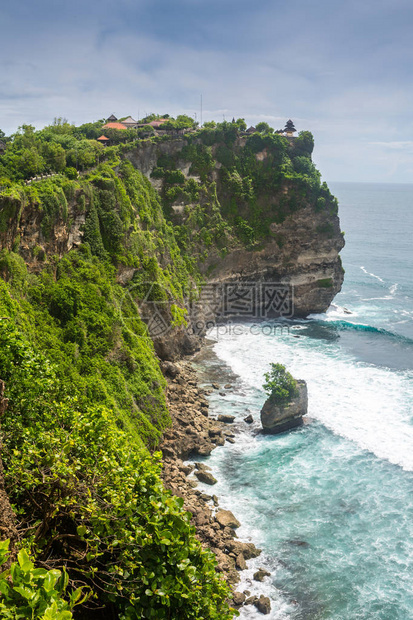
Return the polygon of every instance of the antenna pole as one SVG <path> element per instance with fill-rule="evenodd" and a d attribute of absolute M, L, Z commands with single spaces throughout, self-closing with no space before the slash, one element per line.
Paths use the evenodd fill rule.
<path fill-rule="evenodd" d="M 203 106 L 202 95 L 201 93 L 200 100 L 200 125 L 202 128 L 202 118 Z"/>

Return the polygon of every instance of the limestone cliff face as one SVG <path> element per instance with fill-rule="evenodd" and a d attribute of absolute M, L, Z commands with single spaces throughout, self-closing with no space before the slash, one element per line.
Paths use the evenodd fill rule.
<path fill-rule="evenodd" d="M 325 312 L 341 288 L 344 274 L 339 253 L 344 245 L 336 205 L 328 190 L 309 188 L 293 175 L 284 178 L 277 170 L 276 154 L 265 148 L 245 157 L 248 146 L 247 137 L 238 137 L 230 147 L 215 142 L 206 148 L 197 137 L 190 144 L 182 137 L 156 143 L 145 140 L 122 155 L 153 184 L 164 207 L 164 214 L 176 228 L 178 235 L 181 229 L 196 241 L 185 245 L 184 251 L 197 261 L 197 266 L 208 282 L 216 284 L 239 283 L 276 283 L 287 287 L 291 298 L 291 316 L 304 317 L 311 313 Z M 85 183 L 66 199 L 66 208 L 57 208 L 46 224 L 44 207 L 25 198 L 10 197 L 2 199 L 3 222 L 0 226 L 0 248 L 17 249 L 31 270 L 41 270 L 45 258 L 55 255 L 60 257 L 83 242 L 86 223 L 93 208 L 93 198 Z M 271 190 L 260 188 L 255 195 L 255 207 L 245 197 L 245 180 L 232 165 L 224 166 L 220 160 L 240 161 L 243 157 L 251 169 L 262 167 L 270 180 L 272 172 L 280 178 Z M 238 219 L 249 223 L 253 229 L 257 221 L 248 220 L 252 209 L 259 207 L 268 228 L 253 244 L 244 243 L 238 232 Z M 182 181 L 167 182 L 166 178 L 152 173 L 166 162 L 173 162 L 172 171 L 181 175 Z M 214 226 L 225 230 L 224 242 L 212 236 L 208 241 L 202 241 Z M 136 270 L 120 266 L 119 280 L 124 286 Z M 293 151 L 297 143 L 291 142 L 283 157 L 294 164 Z M 148 229 L 139 216 L 139 210 L 133 205 L 138 228 Z M 125 244 L 129 243 L 130 221 L 125 227 Z M 196 229 L 197 222 L 203 217 L 203 230 Z M 113 202 L 117 211 L 121 212 L 115 195 Z M 188 193 L 188 183 L 194 195 Z M 151 235 L 157 232 L 151 225 Z M 311 162 L 311 155 L 307 155 L 307 161 Z"/>
<path fill-rule="evenodd" d="M 297 190 L 298 182 L 285 180 L 273 194 L 258 197 L 262 208 L 270 216 L 274 211 L 274 219 L 270 225 L 269 234 L 257 245 L 251 249 L 246 249 L 245 245 L 234 239 L 227 246 L 224 253 L 216 248 L 208 248 L 208 256 L 199 263 L 199 268 L 209 282 L 214 284 L 237 283 L 278 283 L 287 287 L 291 298 L 291 316 L 304 317 L 312 313 L 325 312 L 342 286 L 344 274 L 339 253 L 345 245 L 336 208 L 320 208 L 315 197 L 301 200 L 300 207 L 283 218 L 277 218 L 275 214 L 280 204 L 286 203 Z M 161 180 L 152 178 L 151 174 L 160 160 L 166 156 L 174 159 L 176 168 L 187 178 L 199 179 L 181 153 L 186 143 L 182 138 L 156 145 L 149 143 L 127 154 L 128 159 L 149 178 L 154 187 L 162 193 L 166 186 Z M 215 144 L 210 147 L 215 162 L 209 176 L 216 189 L 216 196 L 219 203 L 224 203 L 228 198 L 222 179 L 222 164 L 215 159 L 221 145 Z M 174 214 L 173 222 L 178 225 L 187 223 L 188 214 L 196 205 L 188 203 L 184 206 L 177 201 L 172 207 Z M 254 155 L 261 166 L 271 166 L 271 155 L 266 148 Z M 239 154 L 246 148 L 246 137 L 239 137 L 234 144 L 233 151 Z M 238 215 L 244 215 L 247 208 L 243 200 L 235 200 Z M 296 146 L 291 141 L 290 150 Z M 278 316 L 275 310 L 272 316 Z"/>
<path fill-rule="evenodd" d="M 84 226 L 86 217 L 85 210 L 81 211 L 75 197 L 67 203 L 67 215 L 57 214 L 47 233 L 44 226 L 45 216 L 38 204 L 30 204 L 22 198 L 21 202 L 15 201 L 14 208 L 10 212 L 10 216 L 4 231 L 0 231 L 0 249 L 15 250 L 20 254 L 30 269 L 36 271 L 41 270 L 46 257 L 56 256 L 61 257 L 72 249 L 76 248 L 82 243 Z"/>
<path fill-rule="evenodd" d="M 266 240 L 261 249 L 250 251 L 244 248 L 238 248 L 231 251 L 223 258 L 216 262 L 212 256 L 204 267 L 207 271 L 214 263 L 214 268 L 210 278 L 211 282 L 256 282 L 279 283 L 287 286 L 292 293 L 292 315 L 299 317 L 304 317 L 311 313 L 320 313 L 326 311 L 336 294 L 341 290 L 344 274 L 339 253 L 345 244 L 340 229 L 338 216 L 332 215 L 327 218 L 325 214 L 316 213 L 310 206 L 290 216 L 281 224 L 272 226 L 275 232 L 282 234 L 283 242 L 281 246 L 275 239 Z M 323 232 L 326 222 L 330 225 L 327 232 Z"/>

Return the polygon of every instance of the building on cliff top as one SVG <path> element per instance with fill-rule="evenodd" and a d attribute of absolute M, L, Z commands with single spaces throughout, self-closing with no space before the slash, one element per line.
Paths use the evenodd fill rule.
<path fill-rule="evenodd" d="M 129 128 L 122 123 L 120 122 L 109 122 L 104 125 L 103 124 L 103 129 L 108 129 L 125 130 Z"/>
<path fill-rule="evenodd" d="M 107 122 L 116 122 L 118 120 L 117 117 L 116 117 L 112 114 L 107 120 Z"/>
<path fill-rule="evenodd" d="M 149 123 L 149 125 L 156 129 L 156 128 L 160 128 L 163 124 L 164 123 L 168 121 L 170 119 L 165 118 L 161 118 L 161 119 L 154 120 Z"/>
<path fill-rule="evenodd" d="M 102 135 L 96 140 L 98 141 L 105 146 L 107 146 L 109 144 L 109 140 L 106 136 Z"/>
<path fill-rule="evenodd" d="M 292 120 L 290 118 L 286 123 L 285 127 L 283 131 L 284 131 L 287 137 L 294 137 L 294 133 L 297 131 Z"/>
<path fill-rule="evenodd" d="M 122 121 L 121 122 L 128 128 L 135 128 L 138 126 L 138 122 L 130 116 L 127 117 L 127 118 Z"/>

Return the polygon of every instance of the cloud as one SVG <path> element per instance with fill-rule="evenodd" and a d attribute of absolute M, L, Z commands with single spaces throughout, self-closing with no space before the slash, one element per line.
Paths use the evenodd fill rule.
<path fill-rule="evenodd" d="M 200 97 L 202 93 L 204 109 L 203 120 L 242 117 L 251 125 L 264 119 L 278 129 L 291 117 L 299 129 L 310 129 L 316 136 L 316 162 L 327 179 L 383 179 L 391 170 L 392 180 L 409 180 L 411 175 L 410 138 L 413 134 L 413 120 L 410 109 L 413 91 L 410 78 L 413 50 L 410 42 L 413 7 L 410 0 L 349 0 L 345 3 L 317 0 L 310 3 L 304 0 L 262 0 L 258 3 L 251 0 L 152 0 L 87 1 L 39 0 L 35 3 L 22 0 L 17 14 L 15 4 L 5 0 L 0 9 L 3 48 L 0 63 L 0 128 L 10 134 L 23 122 L 43 126 L 59 115 L 78 123 L 105 117 L 111 114 L 141 116 L 147 112 L 200 114 Z"/>
<path fill-rule="evenodd" d="M 392 150 L 413 152 L 413 141 L 389 141 L 387 142 L 370 142 L 369 144 L 373 146 L 383 147 L 383 148 Z"/>

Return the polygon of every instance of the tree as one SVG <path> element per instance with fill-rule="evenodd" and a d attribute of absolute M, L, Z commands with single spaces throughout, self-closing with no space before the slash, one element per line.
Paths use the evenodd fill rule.
<path fill-rule="evenodd" d="M 42 146 L 41 152 L 46 162 L 52 171 L 57 172 L 63 171 L 66 166 L 66 153 L 63 147 L 59 144 L 46 142 Z"/>
<path fill-rule="evenodd" d="M 282 404 L 287 402 L 293 398 L 298 393 L 297 382 L 290 373 L 286 370 L 285 366 L 279 363 L 270 363 L 271 370 L 264 375 L 266 381 L 263 385 L 263 387 L 272 401 L 277 404 Z"/>
<path fill-rule="evenodd" d="M 240 131 L 244 131 L 247 129 L 247 125 L 244 118 L 238 118 L 235 122 L 237 126 Z"/>
<path fill-rule="evenodd" d="M 45 162 L 43 158 L 36 149 L 35 147 L 23 149 L 21 153 L 20 160 L 18 163 L 18 167 L 22 173 L 25 178 L 33 177 L 43 172 L 45 168 Z"/>
<path fill-rule="evenodd" d="M 298 136 L 294 142 L 294 150 L 293 155 L 301 155 L 305 156 L 310 157 L 313 151 L 314 145 L 314 139 L 312 133 L 308 131 L 300 131 Z"/>
<path fill-rule="evenodd" d="M 269 124 L 263 121 L 256 125 L 256 128 L 257 132 L 265 134 L 271 134 L 274 132 L 273 128 L 269 126 Z"/>

